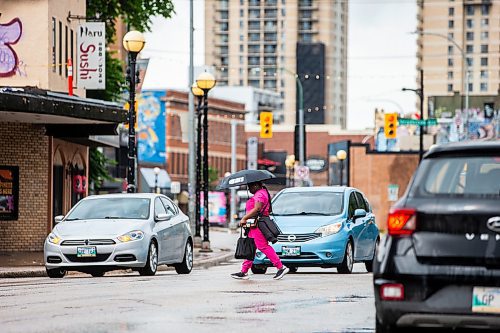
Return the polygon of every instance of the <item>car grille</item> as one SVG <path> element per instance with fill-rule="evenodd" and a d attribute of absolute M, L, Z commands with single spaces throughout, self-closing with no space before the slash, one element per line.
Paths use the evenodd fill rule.
<path fill-rule="evenodd" d="M 90 239 L 86 240 L 66 240 L 61 243 L 61 246 L 83 246 L 90 245 L 88 246 L 105 245 L 111 245 L 115 244 L 115 241 L 111 239 Z"/>
<path fill-rule="evenodd" d="M 285 243 L 290 242 L 305 242 L 321 237 L 321 233 L 308 233 L 306 234 L 281 234 L 277 237 L 279 242 Z M 292 241 L 290 239 L 289 241 L 289 236 L 294 236 L 297 238 L 296 239 Z"/>
<path fill-rule="evenodd" d="M 280 258 L 281 259 L 285 259 L 304 260 L 319 259 L 319 258 L 316 254 L 309 252 L 303 252 L 299 255 L 301 256 L 283 256 L 281 252 L 277 252 L 277 254 Z"/>
<path fill-rule="evenodd" d="M 106 253 L 104 254 L 97 254 L 96 257 L 79 257 L 78 258 L 76 254 L 65 254 L 65 256 L 69 261 L 74 262 L 82 263 L 95 262 L 102 262 L 107 260 L 111 254 L 112 253 Z"/>

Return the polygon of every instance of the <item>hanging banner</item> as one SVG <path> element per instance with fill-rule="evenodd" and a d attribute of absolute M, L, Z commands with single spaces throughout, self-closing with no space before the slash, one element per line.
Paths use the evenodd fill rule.
<path fill-rule="evenodd" d="M 77 41 L 77 84 L 78 88 L 83 88 L 87 89 L 100 90 L 105 89 L 105 24 L 100 22 L 88 22 L 78 26 Z"/>
<path fill-rule="evenodd" d="M 19 184 L 19 167 L 15 166 L 0 166 L 0 220 L 18 220 Z"/>

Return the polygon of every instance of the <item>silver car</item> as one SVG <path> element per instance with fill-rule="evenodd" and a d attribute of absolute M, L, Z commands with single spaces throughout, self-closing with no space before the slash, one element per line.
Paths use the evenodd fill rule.
<path fill-rule="evenodd" d="M 66 216 L 59 216 L 55 218 L 56 225 L 45 241 L 44 250 L 45 267 L 50 278 L 61 278 L 70 270 L 88 273 L 95 277 L 103 276 L 106 271 L 128 268 L 138 271 L 142 275 L 154 275 L 159 264 L 173 265 L 178 274 L 190 274 L 193 264 L 193 242 L 188 218 L 167 196 L 151 193 L 142 193 L 138 194 L 117 194 L 89 196 L 77 203 Z"/>

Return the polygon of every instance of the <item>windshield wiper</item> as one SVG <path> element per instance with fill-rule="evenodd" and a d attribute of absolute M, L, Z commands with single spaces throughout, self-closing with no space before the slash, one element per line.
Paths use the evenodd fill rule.
<path fill-rule="evenodd" d="M 123 217 L 115 216 L 107 216 L 103 218 L 107 219 L 120 219 Z"/>
<path fill-rule="evenodd" d="M 80 220 L 80 218 L 68 218 L 63 221 L 71 221 Z"/>
<path fill-rule="evenodd" d="M 297 213 L 281 214 L 274 214 L 272 215 L 281 216 L 289 216 L 306 215 L 313 215 L 326 216 L 330 216 L 330 214 L 315 212 L 299 212 L 301 213 Z"/>

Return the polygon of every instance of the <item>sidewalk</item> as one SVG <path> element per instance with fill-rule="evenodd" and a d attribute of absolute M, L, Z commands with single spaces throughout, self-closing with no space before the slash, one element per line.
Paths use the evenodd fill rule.
<path fill-rule="evenodd" d="M 231 233 L 225 228 L 211 227 L 209 235 L 212 252 L 200 252 L 199 248 L 194 248 L 194 269 L 204 268 L 214 266 L 234 258 L 234 252 L 239 233 Z M 33 277 L 42 277 L 46 275 L 44 264 L 43 251 L 39 252 L 0 252 L 0 278 Z M 162 271 L 173 270 L 173 268 L 162 265 L 158 267 L 158 271 Z M 131 270 L 118 270 L 107 273 L 110 274 L 118 272 L 122 274 L 125 272 L 131 272 Z M 81 274 L 85 273 L 73 272 L 68 272 L 68 275 Z"/>

